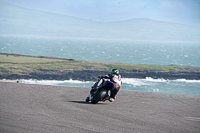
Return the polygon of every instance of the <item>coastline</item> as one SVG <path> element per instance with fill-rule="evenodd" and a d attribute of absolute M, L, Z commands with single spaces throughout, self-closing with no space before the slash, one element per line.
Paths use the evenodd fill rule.
<path fill-rule="evenodd" d="M 172 80 L 179 79 L 196 80 L 200 80 L 200 67 L 185 66 L 175 65 L 158 65 L 140 64 L 120 63 L 98 62 L 78 60 L 63 58 L 54 57 L 38 56 L 33 56 L 14 54 L 0 53 L 0 64 L 1 62 L 0 71 L 0 79 L 16 80 L 21 79 L 26 79 L 49 80 L 67 80 L 71 79 L 73 80 L 96 81 L 99 75 L 104 75 L 109 74 L 111 69 L 116 68 L 120 71 L 122 78 L 132 78 L 145 79 L 146 77 L 150 77 L 154 79 L 165 79 Z"/>
<path fill-rule="evenodd" d="M 0 79 L 0 82 L 4 82 L 15 83 L 20 83 L 22 81 L 18 80 L 14 80 L 4 79 Z"/>
<path fill-rule="evenodd" d="M 71 80 L 90 81 L 96 81 L 98 76 L 100 75 L 104 75 L 109 74 L 109 71 L 105 71 L 89 70 L 62 70 L 64 71 L 56 70 L 48 70 L 50 71 L 45 71 L 35 72 L 23 74 L 0 74 L 0 79 L 14 80 L 23 79 L 28 79 L 47 80 L 66 80 L 73 79 Z M 172 71 L 172 72 L 159 71 L 141 70 L 129 72 L 121 70 L 120 73 L 122 76 L 122 78 L 132 78 L 145 79 L 146 77 L 150 77 L 154 79 L 163 79 L 174 80 L 178 79 L 195 80 L 199 80 L 200 78 L 200 72 L 196 71 L 188 71 L 190 72 L 184 71 L 179 72 L 181 71 L 176 72 Z"/>

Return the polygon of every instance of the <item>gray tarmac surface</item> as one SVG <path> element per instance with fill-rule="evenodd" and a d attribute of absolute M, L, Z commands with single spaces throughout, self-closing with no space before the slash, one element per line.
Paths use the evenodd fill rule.
<path fill-rule="evenodd" d="M 112 133 L 200 133 L 200 96 L 196 95 L 169 94 L 161 93 L 142 92 L 134 91 L 126 91 L 120 90 L 120 91 L 115 102 L 111 103 L 108 101 L 99 103 L 95 105 L 85 102 L 85 99 L 89 93 L 90 88 L 67 87 L 63 86 L 36 85 L 16 83 L 0 82 L 0 133 L 86 133 L 90 132 L 95 133 L 99 132 Z"/>

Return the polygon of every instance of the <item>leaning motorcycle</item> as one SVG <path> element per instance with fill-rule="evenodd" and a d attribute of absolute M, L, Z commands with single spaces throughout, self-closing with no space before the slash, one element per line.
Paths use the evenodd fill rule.
<path fill-rule="evenodd" d="M 101 86 L 97 89 L 91 89 L 90 94 L 86 99 L 85 101 L 87 102 L 91 101 L 92 104 L 96 104 L 100 101 L 106 102 L 105 101 L 109 99 L 107 99 L 108 95 L 108 91 L 112 89 L 114 86 L 114 85 L 111 81 L 103 79 L 103 82 Z M 98 80 L 94 85 L 93 87 L 95 88 L 96 86 L 97 88 Z"/>

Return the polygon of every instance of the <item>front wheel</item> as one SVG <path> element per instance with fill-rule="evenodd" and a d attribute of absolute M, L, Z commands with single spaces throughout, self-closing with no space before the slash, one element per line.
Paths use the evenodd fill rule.
<path fill-rule="evenodd" d="M 98 92 L 97 93 L 91 100 L 91 103 L 94 104 L 98 103 L 98 102 L 103 100 L 103 99 L 106 95 L 106 90 L 104 89 L 102 89 Z"/>
<path fill-rule="evenodd" d="M 89 97 L 87 97 L 85 101 L 88 102 L 89 102 Z"/>

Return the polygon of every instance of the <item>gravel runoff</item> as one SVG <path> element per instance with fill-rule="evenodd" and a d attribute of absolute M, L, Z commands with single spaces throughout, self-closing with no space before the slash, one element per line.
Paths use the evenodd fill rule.
<path fill-rule="evenodd" d="M 89 93 L 90 88 L 71 87 L 61 86 L 39 85 L 4 82 L 0 82 L 0 133 L 89 133 L 98 133 L 102 132 L 107 133 L 159 133 L 200 133 L 200 95 L 173 94 L 148 92 L 130 91 L 120 90 L 116 100 L 112 103 L 108 101 L 96 104 L 86 103 L 85 99 Z"/>

